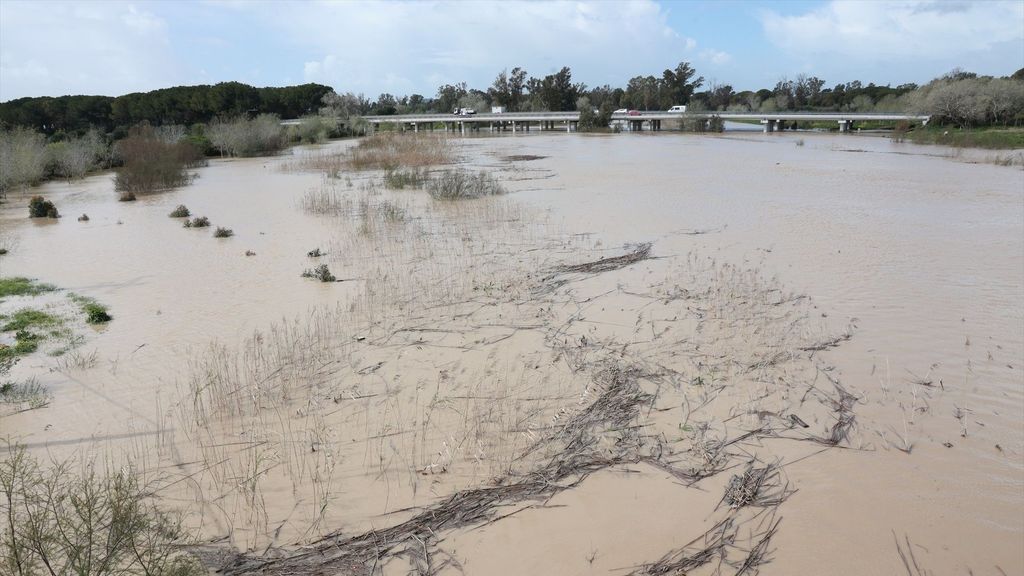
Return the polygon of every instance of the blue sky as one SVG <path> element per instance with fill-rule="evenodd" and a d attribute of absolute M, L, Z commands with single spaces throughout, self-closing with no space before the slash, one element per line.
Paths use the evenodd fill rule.
<path fill-rule="evenodd" d="M 444 2 L 280 2 L 245 0 L 121 1 L 0 0 L 0 101 L 26 96 L 77 94 L 115 95 L 170 86 L 236 80 L 264 87 L 316 82 L 375 98 L 379 93 L 435 95 L 438 85 L 463 81 L 484 90 L 502 69 L 518 66 L 539 77 L 570 65 L 574 81 L 623 87 L 631 76 L 654 74 L 688 60 L 704 78 L 742 90 L 772 87 L 780 78 L 806 74 L 824 78 L 828 87 L 853 80 L 878 84 L 923 83 L 958 66 L 982 74 L 1007 75 L 1024 66 L 1024 2 L 906 0 L 889 2 L 801 1 L 788 2 L 712 1 Z"/>

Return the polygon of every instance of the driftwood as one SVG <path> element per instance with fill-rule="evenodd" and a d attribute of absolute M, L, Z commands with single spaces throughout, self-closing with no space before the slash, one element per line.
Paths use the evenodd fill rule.
<path fill-rule="evenodd" d="M 637 262 L 641 261 L 650 257 L 652 247 L 652 243 L 646 242 L 635 245 L 631 251 L 619 256 L 608 258 L 603 258 L 595 261 L 572 265 L 562 265 L 555 270 L 560 273 L 587 273 L 592 274 L 605 272 L 620 269 Z"/>

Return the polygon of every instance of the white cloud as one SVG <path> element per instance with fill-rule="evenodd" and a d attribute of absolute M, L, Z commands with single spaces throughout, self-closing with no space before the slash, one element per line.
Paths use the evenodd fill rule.
<path fill-rule="evenodd" d="M 727 64 L 732 61 L 732 57 L 729 53 L 712 49 L 706 49 L 699 52 L 699 57 L 703 60 L 719 66 Z"/>
<path fill-rule="evenodd" d="M 3 0 L 0 6 L 0 101 L 26 96 L 73 94 L 102 94 L 113 95 L 165 86 L 174 79 L 176 70 L 168 50 L 167 26 L 161 19 L 144 9 L 128 4 L 89 2 L 20 2 Z"/>
<path fill-rule="evenodd" d="M 431 96 L 439 84 L 463 82 L 484 89 L 503 68 L 522 67 L 535 77 L 553 73 L 563 66 L 571 66 L 574 80 L 595 84 L 623 85 L 634 74 L 655 74 L 691 58 L 697 43 L 669 27 L 663 7 L 649 0 L 628 2 L 581 1 L 577 2 L 385 2 L 297 3 L 290 6 L 288 18 L 281 19 L 272 7 L 253 4 L 253 10 L 262 10 L 263 19 L 275 19 L 293 42 L 316 56 L 301 67 L 306 79 L 373 96 L 382 91 L 403 94 L 416 91 Z"/>
<path fill-rule="evenodd" d="M 889 64 L 916 59 L 947 60 L 969 53 L 994 50 L 1007 43 L 1016 44 L 1018 64 L 1024 53 L 1024 3 L 1017 0 L 1006 2 L 947 2 L 920 0 L 886 2 L 858 2 L 834 1 L 801 15 L 785 16 L 766 10 L 760 15 L 764 31 L 769 40 L 789 53 L 820 60 L 828 55 L 839 55 L 855 60 Z"/>

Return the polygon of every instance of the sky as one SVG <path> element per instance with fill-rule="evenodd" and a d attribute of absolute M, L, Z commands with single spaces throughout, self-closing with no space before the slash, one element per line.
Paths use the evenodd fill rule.
<path fill-rule="evenodd" d="M 21 97 L 74 94 L 115 95 L 174 86 L 238 81 L 258 86 L 281 86 L 315 82 L 376 99 L 380 93 L 433 96 L 442 84 L 463 82 L 485 90 L 500 71 L 518 66 L 537 78 L 570 66 L 574 82 L 623 88 L 632 76 L 656 75 L 687 60 L 708 83 L 728 84 L 738 91 L 773 87 L 779 80 L 803 74 L 824 79 L 827 87 L 855 80 L 880 84 L 924 83 L 957 67 L 984 75 L 1004 76 L 1024 67 L 1024 0 L 967 2 L 951 0 L 853 1 L 638 1 L 584 0 L 571 2 L 391 1 L 148 0 L 122 1 L 0 0 L 0 102 Z"/>

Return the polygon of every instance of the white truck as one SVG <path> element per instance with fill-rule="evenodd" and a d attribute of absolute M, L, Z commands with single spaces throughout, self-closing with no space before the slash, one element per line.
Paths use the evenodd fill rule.
<path fill-rule="evenodd" d="M 686 105 L 676 105 L 671 107 L 668 111 L 668 112 L 673 113 L 685 113 L 686 111 Z"/>

